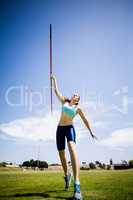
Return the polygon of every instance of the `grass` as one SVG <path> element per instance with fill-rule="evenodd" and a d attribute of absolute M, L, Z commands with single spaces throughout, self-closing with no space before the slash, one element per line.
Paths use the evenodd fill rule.
<path fill-rule="evenodd" d="M 63 172 L 55 172 L 45 171 L 39 172 L 27 171 L 23 172 L 19 170 L 8 170 L 0 169 L 0 200 L 43 200 L 41 199 L 52 200 L 71 199 L 73 192 L 73 183 L 69 191 L 64 191 Z M 133 170 L 109 171 L 97 171 L 81 171 L 80 175 L 81 183 L 82 193 L 84 197 L 84 200 L 133 200 Z"/>

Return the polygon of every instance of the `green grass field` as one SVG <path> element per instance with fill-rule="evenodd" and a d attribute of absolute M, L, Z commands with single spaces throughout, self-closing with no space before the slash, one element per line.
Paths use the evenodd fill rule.
<path fill-rule="evenodd" d="M 69 191 L 64 191 L 63 173 L 59 172 L 54 172 L 46 171 L 38 172 L 26 171 L 26 172 L 10 170 L 8 171 L 0 170 L 0 200 L 36 200 L 45 199 L 49 200 L 58 199 L 60 200 L 71 199 L 73 192 L 73 187 L 71 186 Z M 133 170 L 111 171 L 97 171 L 81 171 L 80 177 L 81 179 L 81 183 L 82 193 L 84 197 L 84 200 L 133 200 Z"/>

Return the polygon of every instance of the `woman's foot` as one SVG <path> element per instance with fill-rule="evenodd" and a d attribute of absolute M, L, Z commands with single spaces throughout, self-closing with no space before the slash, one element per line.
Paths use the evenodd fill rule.
<path fill-rule="evenodd" d="M 80 184 L 76 184 L 75 182 L 74 187 L 74 193 L 73 200 L 83 200 L 82 195 L 80 189 Z"/>
<path fill-rule="evenodd" d="M 68 190 L 70 186 L 71 180 L 71 173 L 67 173 L 69 174 L 64 177 L 65 183 L 65 189 Z"/>
<path fill-rule="evenodd" d="M 75 192 L 77 193 L 74 193 L 74 195 L 73 200 L 83 200 L 81 192 L 79 193 Z"/>

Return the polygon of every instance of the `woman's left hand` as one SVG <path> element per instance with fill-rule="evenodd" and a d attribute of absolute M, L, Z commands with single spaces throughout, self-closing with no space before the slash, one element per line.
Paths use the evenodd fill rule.
<path fill-rule="evenodd" d="M 92 138 L 98 140 L 98 138 L 94 135 L 91 133 Z"/>
<path fill-rule="evenodd" d="M 90 128 L 90 133 L 93 139 L 99 140 L 98 139 L 92 132 Z"/>

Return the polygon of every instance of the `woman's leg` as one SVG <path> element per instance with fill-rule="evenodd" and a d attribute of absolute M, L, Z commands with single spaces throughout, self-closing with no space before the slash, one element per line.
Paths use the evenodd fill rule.
<path fill-rule="evenodd" d="M 60 150 L 59 153 L 60 158 L 61 162 L 64 172 L 65 176 L 68 175 L 68 167 L 65 153 L 65 150 Z"/>
<path fill-rule="evenodd" d="M 77 157 L 76 149 L 75 144 L 75 142 L 71 141 L 69 141 L 68 144 L 68 146 L 71 158 L 72 165 L 74 177 L 74 199 L 81 200 L 83 200 L 82 195 L 80 189 L 79 174 L 79 165 Z"/>
<path fill-rule="evenodd" d="M 74 181 L 79 183 L 79 165 L 77 155 L 75 144 L 75 142 L 71 141 L 69 141 L 68 144 L 68 146 L 70 154 L 72 164 L 74 179 Z"/>

